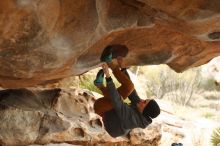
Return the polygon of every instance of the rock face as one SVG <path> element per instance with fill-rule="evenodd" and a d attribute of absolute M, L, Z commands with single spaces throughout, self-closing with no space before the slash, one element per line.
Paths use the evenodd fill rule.
<path fill-rule="evenodd" d="M 12 145 L 16 146 L 21 145 L 42 144 L 57 143 L 66 143 L 80 145 L 91 145 L 100 144 L 108 146 L 119 145 L 143 145 L 152 144 L 152 146 L 156 146 L 159 144 L 161 136 L 161 125 L 156 123 L 152 124 L 146 129 L 134 129 L 128 137 L 124 137 L 112 138 L 104 129 L 103 123 L 100 117 L 94 113 L 93 106 L 95 98 L 90 92 L 77 89 L 54 89 L 46 90 L 36 89 L 32 90 L 24 89 L 10 89 L 6 90 L 0 90 L 0 144 L 7 145 Z"/>
<path fill-rule="evenodd" d="M 211 59 L 220 54 L 220 25 L 219 21 L 220 17 L 220 0 L 165 0 L 81 0 L 48 0 L 44 1 L 36 0 L 2 0 L 0 3 L 0 85 L 3 87 L 14 87 L 31 86 L 55 80 L 73 75 L 78 75 L 83 73 L 98 66 L 100 62 L 99 58 L 103 48 L 110 44 L 116 46 L 114 54 L 122 53 L 126 47 L 128 53 L 125 59 L 126 64 L 131 65 L 166 64 L 178 72 L 184 71 L 185 69 L 207 63 Z M 123 47 L 116 47 L 121 44 Z"/>

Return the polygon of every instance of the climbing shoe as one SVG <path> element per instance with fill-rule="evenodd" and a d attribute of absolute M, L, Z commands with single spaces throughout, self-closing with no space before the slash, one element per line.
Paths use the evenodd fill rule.
<path fill-rule="evenodd" d="M 103 62 L 107 62 L 107 63 L 112 61 L 112 49 L 113 51 L 112 46 L 107 46 L 104 50 L 100 58 L 101 61 Z"/>
<path fill-rule="evenodd" d="M 103 85 L 104 75 L 103 69 L 99 70 L 99 71 L 96 76 L 96 79 L 94 81 L 94 85 L 99 86 Z"/>

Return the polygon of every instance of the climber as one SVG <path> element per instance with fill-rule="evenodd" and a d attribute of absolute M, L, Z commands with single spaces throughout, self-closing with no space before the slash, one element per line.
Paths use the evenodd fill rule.
<path fill-rule="evenodd" d="M 94 79 L 94 84 L 103 92 L 104 97 L 99 99 L 95 101 L 94 108 L 95 112 L 102 117 L 104 125 L 106 130 L 112 137 L 125 136 L 134 128 L 140 127 L 141 128 L 146 128 L 151 122 L 152 124 L 152 119 L 157 117 L 160 113 L 160 109 L 156 101 L 152 99 L 143 100 L 139 98 L 132 82 L 131 81 L 126 68 L 123 68 L 123 62 L 121 57 L 117 57 L 117 64 L 112 62 L 112 52 L 111 45 L 105 48 L 101 57 L 101 61 L 105 63 L 102 64 L 102 69 L 98 72 L 95 81 Z M 109 67 L 112 71 L 117 80 L 121 83 L 120 87 L 116 89 L 116 88 L 109 73 Z M 128 97 L 132 104 L 129 105 L 123 102 L 122 98 L 125 99 Z M 106 87 L 103 85 L 104 73 L 106 77 Z"/>

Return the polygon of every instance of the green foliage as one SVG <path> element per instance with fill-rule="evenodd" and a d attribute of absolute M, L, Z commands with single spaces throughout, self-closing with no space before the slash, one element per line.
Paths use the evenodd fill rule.
<path fill-rule="evenodd" d="M 205 114 L 204 112 L 202 116 L 206 118 L 206 119 L 210 119 L 214 117 L 215 115 L 213 113 L 207 112 Z"/>
<path fill-rule="evenodd" d="M 94 78 L 95 80 L 94 76 L 96 75 L 90 76 L 92 75 L 83 75 L 80 79 L 80 86 L 79 84 L 80 88 L 82 88 L 87 89 L 91 91 L 98 92 L 96 93 L 102 94 L 102 92 L 93 84 Z M 116 87 L 119 87 L 120 85 L 120 84 L 113 76 L 112 79 L 113 77 L 113 82 L 114 82 Z M 123 101 L 128 104 L 130 103 L 130 100 L 127 98 Z M 106 84 L 104 81 L 104 85 Z"/>
<path fill-rule="evenodd" d="M 102 94 L 100 90 L 93 84 L 94 79 L 95 78 L 91 76 L 87 76 L 85 75 L 80 78 L 80 83 L 79 84 L 80 88 L 88 89 L 88 90 L 96 92 L 100 94 Z"/>
<path fill-rule="evenodd" d="M 94 82 L 96 75 L 96 73 L 99 71 L 97 70 L 92 71 L 94 72 L 90 72 L 80 76 L 80 79 L 79 84 L 80 88 L 88 89 L 88 90 L 96 92 L 100 94 L 102 94 L 102 92 L 95 86 L 93 82 Z M 113 79 L 113 83 L 114 82 L 116 87 L 119 87 L 120 85 L 120 84 L 115 78 L 113 75 L 111 75 Z M 104 78 L 104 83 L 102 84 L 106 85 L 105 79 Z"/>
<path fill-rule="evenodd" d="M 215 129 L 212 134 L 211 138 L 211 142 L 213 145 L 214 146 L 219 146 L 220 144 L 220 127 L 216 129 Z"/>

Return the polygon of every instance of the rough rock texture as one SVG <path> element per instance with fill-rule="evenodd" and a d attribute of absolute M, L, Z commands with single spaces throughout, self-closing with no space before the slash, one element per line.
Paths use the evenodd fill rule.
<path fill-rule="evenodd" d="M 151 124 L 147 129 L 137 129 L 131 132 L 131 134 L 127 137 L 119 137 L 115 139 L 108 135 L 104 128 L 101 118 L 94 113 L 93 106 L 95 98 L 90 92 L 84 90 L 74 89 L 52 89 L 48 90 L 34 89 L 9 89 L 7 90 L 0 90 L 0 144 L 7 145 L 16 145 L 14 146 L 23 145 L 38 144 L 61 143 L 67 143 L 77 145 L 87 145 L 100 144 L 108 146 L 119 145 L 123 146 L 130 145 L 143 145 L 152 144 L 152 146 L 156 146 L 159 144 L 161 136 L 161 125 L 158 123 Z"/>
<path fill-rule="evenodd" d="M 83 73 L 98 66 L 100 62 L 99 57 L 104 47 L 108 45 L 122 45 L 121 49 L 116 47 L 115 52 L 116 55 L 128 49 L 128 53 L 125 60 L 127 65 L 167 64 L 172 68 L 178 72 L 184 71 L 185 69 L 207 63 L 212 58 L 220 54 L 220 25 L 219 21 L 220 17 L 220 0 L 110 0 L 48 0 L 44 1 L 40 0 L 0 0 L 0 85 L 4 87 L 11 87 L 32 86 L 37 84 L 44 83 L 73 75 L 78 75 Z"/>

